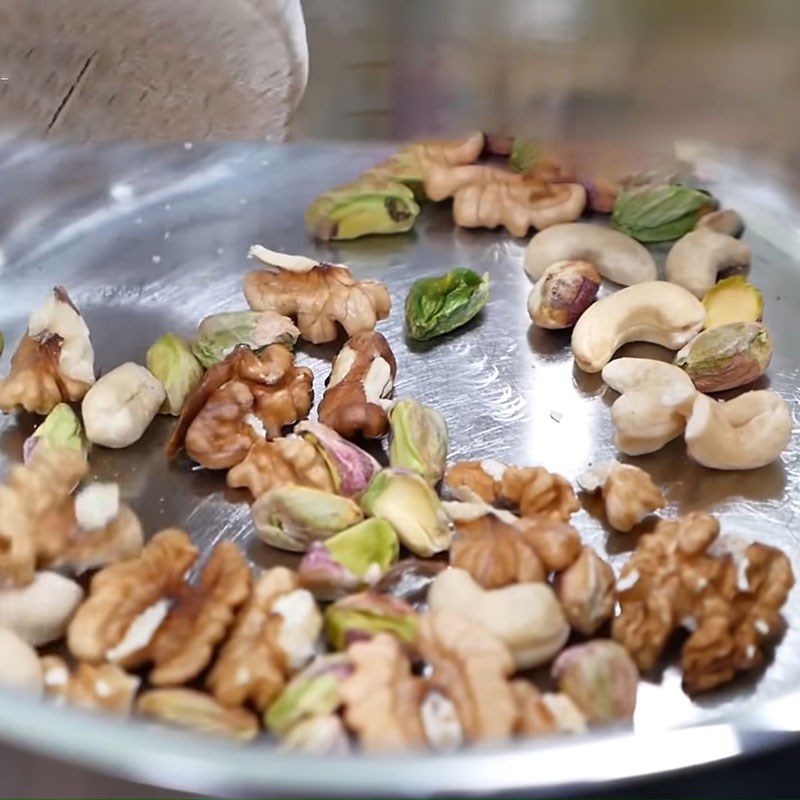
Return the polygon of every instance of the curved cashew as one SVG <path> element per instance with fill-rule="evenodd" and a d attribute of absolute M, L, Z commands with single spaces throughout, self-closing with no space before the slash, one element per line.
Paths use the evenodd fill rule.
<path fill-rule="evenodd" d="M 701 216 L 694 229 L 709 228 L 720 233 L 735 237 L 740 236 L 744 228 L 744 222 L 741 216 L 733 209 L 720 210 Z"/>
<path fill-rule="evenodd" d="M 676 242 L 669 251 L 666 261 L 666 276 L 669 281 L 687 289 L 698 298 L 702 298 L 715 284 L 719 272 L 728 268 L 748 266 L 751 258 L 751 248 L 746 244 L 729 235 L 717 231 L 708 226 L 703 226 L 691 231 Z"/>
<path fill-rule="evenodd" d="M 556 262 L 566 260 L 586 260 L 593 264 L 602 276 L 616 283 L 626 286 L 656 280 L 658 271 L 651 255 L 643 245 L 619 231 L 586 223 L 566 223 L 552 226 L 534 236 L 525 252 L 524 269 L 532 279 L 538 280 L 549 266 Z"/>
<path fill-rule="evenodd" d="M 43 681 L 42 668 L 37 654 L 33 647 L 22 639 L 14 632 L 5 628 L 0 628 L 0 686 L 32 692 L 41 696 L 43 689 Z"/>
<path fill-rule="evenodd" d="M 691 380 L 685 372 L 672 364 L 651 359 L 621 358 L 608 363 L 602 372 L 602 378 L 610 387 L 621 394 L 612 406 L 611 417 L 615 433 L 614 443 L 625 454 L 635 456 L 657 451 L 684 431 L 687 418 L 697 393 Z"/>
<path fill-rule="evenodd" d="M 690 293 L 677 285 L 661 281 L 651 281 L 626 288 L 606 297 L 588 308 L 579 319 L 573 331 L 572 348 L 576 362 L 581 369 L 589 373 L 599 372 L 611 359 L 616 350 L 624 344 L 639 341 L 654 343 L 676 351 L 690 341 L 702 328 L 705 317 L 705 310 L 702 303 Z"/>
<path fill-rule="evenodd" d="M 686 428 L 685 436 L 689 455 L 702 466 L 722 470 L 742 470 L 759 468 L 776 460 L 788 444 L 792 430 L 792 421 L 789 407 L 781 397 L 772 391 L 761 390 L 748 392 L 726 403 L 716 401 L 702 394 L 697 395 Z"/>
<path fill-rule="evenodd" d="M 43 571 L 37 572 L 32 583 L 25 587 L 0 590 L 0 627 L 9 628 L 25 641 L 34 646 L 43 645 L 63 637 L 68 623 L 83 598 L 83 590 L 76 582 L 53 572 Z"/>

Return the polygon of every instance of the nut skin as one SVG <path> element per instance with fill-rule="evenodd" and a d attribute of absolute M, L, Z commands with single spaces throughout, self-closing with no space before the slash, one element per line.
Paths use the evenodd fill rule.
<path fill-rule="evenodd" d="M 584 546 L 578 559 L 565 570 L 556 576 L 554 589 L 567 619 L 573 629 L 588 636 L 593 634 L 612 617 L 615 603 L 615 583 L 614 574 L 609 564 L 602 560 L 590 546 Z"/>
<path fill-rule="evenodd" d="M 636 665 L 623 647 L 613 641 L 600 639 L 568 648 L 556 658 L 552 668 L 552 675 L 558 681 L 559 689 L 573 701 L 590 723 L 605 723 L 631 720 L 635 708 L 639 674 Z"/>
<path fill-rule="evenodd" d="M 773 349 L 771 338 L 765 326 L 757 322 L 735 322 L 712 328 L 701 333 L 685 346 L 676 356 L 675 364 L 685 370 L 698 390 L 705 393 L 719 392 L 743 386 L 756 380 L 764 374 L 771 360 Z"/>
<path fill-rule="evenodd" d="M 427 609 L 427 597 L 429 588 L 437 576 L 446 568 L 445 564 L 439 561 L 410 558 L 402 560 L 390 568 L 372 588 L 375 592 L 388 595 L 404 601 L 410 605 L 419 613 L 424 613 Z"/>
<path fill-rule="evenodd" d="M 528 312 L 534 324 L 540 327 L 553 330 L 570 328 L 574 325 L 586 309 L 595 301 L 602 280 L 594 265 L 587 261 L 571 260 L 556 262 L 547 268 L 532 290 L 528 299 Z"/>

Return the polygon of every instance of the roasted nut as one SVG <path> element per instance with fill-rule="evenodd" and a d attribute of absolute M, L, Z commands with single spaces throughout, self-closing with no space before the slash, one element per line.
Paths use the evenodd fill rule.
<path fill-rule="evenodd" d="M 392 566 L 372 588 L 374 592 L 391 596 L 401 600 L 407 603 L 418 612 L 422 613 L 427 610 L 427 595 L 431 584 L 438 574 L 445 569 L 446 565 L 439 561 L 423 560 L 411 558 L 403 560 Z"/>
<path fill-rule="evenodd" d="M 515 705 L 511 689 L 507 680 L 514 670 L 514 661 L 505 645 L 477 622 L 453 610 L 442 610 L 423 616 L 420 623 L 417 645 L 420 654 L 432 668 L 431 682 L 442 694 L 454 703 L 466 739 L 470 741 L 485 741 L 509 738 L 513 730 L 516 717 Z"/>
<path fill-rule="evenodd" d="M 256 737 L 259 731 L 259 723 L 255 715 L 244 709 L 223 706 L 205 693 L 183 688 L 149 690 L 137 699 L 136 706 L 137 712 L 165 723 L 189 729 L 198 733 L 222 736 L 246 742 Z"/>
<path fill-rule="evenodd" d="M 554 593 L 548 585 L 541 583 L 523 583 L 489 591 L 482 589 L 465 570 L 451 568 L 438 576 L 431 587 L 429 594 L 429 602 L 432 613 L 447 610 L 456 611 L 482 625 L 507 646 L 513 655 L 517 668 L 524 669 L 546 662 L 562 649 L 569 635 L 569 626 Z"/>
<path fill-rule="evenodd" d="M 58 640 L 64 635 L 68 624 L 83 598 L 83 591 L 77 583 L 54 572 L 37 572 L 32 582 L 25 587 L 0 590 L 0 627 L 9 629 L 25 641 L 36 647 Z"/>
<path fill-rule="evenodd" d="M 303 668 L 314 655 L 316 643 L 322 628 L 322 618 L 310 593 L 300 588 L 295 573 L 283 567 L 276 567 L 263 574 L 255 583 L 249 600 L 239 613 L 231 633 L 205 683 L 219 702 L 227 706 L 238 706 L 249 702 L 259 711 L 265 711 L 281 693 L 288 677 Z"/>
<path fill-rule="evenodd" d="M 550 472 L 540 467 L 518 467 L 508 466 L 492 461 L 460 462 L 449 469 L 445 478 L 445 483 L 455 496 L 466 501 L 479 499 L 486 503 L 497 504 L 517 510 L 523 516 L 545 516 L 566 521 L 580 506 L 569 482 L 561 476 Z"/>
<path fill-rule="evenodd" d="M 41 664 L 46 696 L 60 703 L 65 703 L 88 710 L 109 712 L 126 716 L 131 712 L 135 696 L 141 682 L 139 678 L 129 674 L 114 664 L 106 664 L 94 665 L 80 662 L 71 674 L 66 662 L 56 656 L 46 656 L 41 658 Z"/>
<path fill-rule="evenodd" d="M 744 222 L 740 215 L 734 209 L 724 209 L 702 215 L 696 223 L 696 228 L 710 228 L 714 231 L 736 237 L 740 236 L 744 229 Z"/>
<path fill-rule="evenodd" d="M 410 398 L 401 398 L 396 402 L 389 415 L 391 430 L 390 463 L 393 468 L 407 468 L 420 475 L 432 485 L 436 485 L 445 473 L 448 442 L 447 424 L 439 412 Z"/>
<path fill-rule="evenodd" d="M 345 706 L 344 717 L 347 726 L 356 734 L 361 745 L 368 750 L 384 750 L 421 747 L 427 742 L 420 714 L 420 705 L 424 689 L 424 683 L 412 675 L 409 661 L 395 638 L 386 634 L 379 634 L 367 642 L 359 642 L 349 648 L 348 653 L 354 668 L 353 674 L 342 682 L 340 689 Z"/>
<path fill-rule="evenodd" d="M 667 256 L 665 267 L 668 281 L 685 288 L 698 298 L 702 299 L 715 283 L 719 272 L 734 267 L 745 267 L 750 264 L 751 254 L 751 247 L 731 236 L 717 232 L 708 227 L 701 227 L 686 234 L 673 245 Z"/>
<path fill-rule="evenodd" d="M 334 714 L 320 717 L 314 717 L 303 721 L 294 726 L 280 742 L 279 750 L 300 751 L 317 755 L 346 755 L 350 750 L 350 742 L 345 726 L 339 717 Z"/>
<path fill-rule="evenodd" d="M 764 374 L 774 353 L 771 338 L 765 326 L 757 322 L 735 322 L 714 327 L 699 334 L 676 355 L 675 364 L 686 371 L 698 390 L 705 393 L 718 392 L 743 386 L 756 380 Z"/>
<path fill-rule="evenodd" d="M 624 532 L 628 532 L 652 512 L 665 507 L 666 501 L 662 492 L 655 484 L 647 472 L 635 466 L 622 464 L 614 460 L 596 465 L 578 478 L 578 484 L 584 490 L 591 493 L 601 491 L 604 502 L 607 521 L 614 529 Z"/>
<path fill-rule="evenodd" d="M 298 573 L 301 584 L 310 590 L 318 600 L 333 600 L 347 593 L 375 583 L 398 558 L 399 542 L 397 535 L 389 523 L 380 519 L 369 519 L 343 531 L 322 542 L 313 542 L 299 565 Z"/>
<path fill-rule="evenodd" d="M 545 734 L 560 733 L 576 734 L 586 732 L 586 720 L 570 697 L 562 693 L 549 693 L 541 694 L 530 682 L 519 679 L 510 684 L 518 712 L 514 732 L 519 735 L 528 736 L 537 736 Z"/>
<path fill-rule="evenodd" d="M 164 334 L 147 350 L 146 365 L 148 370 L 163 386 L 166 396 L 159 412 L 179 417 L 187 397 L 198 387 L 203 375 L 203 368 L 192 352 L 188 344 L 181 338 L 173 334 Z"/>
<path fill-rule="evenodd" d="M 336 240 L 349 240 L 373 234 L 391 234 L 405 232 L 412 228 L 420 211 L 411 189 L 401 183 L 363 175 L 357 181 L 331 189 L 315 199 L 306 209 L 305 220 L 308 232 L 314 237 L 325 241 Z"/>
<path fill-rule="evenodd" d="M 283 427 L 307 416 L 311 408 L 313 375 L 309 369 L 295 366 L 293 353 L 281 345 L 270 345 L 258 356 L 246 347 L 238 347 L 223 361 L 209 369 L 198 387 L 187 399 L 178 423 L 167 446 L 167 456 L 173 459 L 183 447 L 192 459 L 210 469 L 227 469 L 243 461 L 255 441 L 278 437 Z"/>
<path fill-rule="evenodd" d="M 370 638 L 381 633 L 391 634 L 403 643 L 410 644 L 416 638 L 419 617 L 412 607 L 398 598 L 369 591 L 348 596 L 330 605 L 325 612 L 325 626 L 327 639 L 332 647 L 337 650 L 344 650 L 354 642 Z"/>
<path fill-rule="evenodd" d="M 81 400 L 95 381 L 94 368 L 94 355 L 87 326 L 62 287 L 55 287 L 51 296 L 45 304 L 31 314 L 26 334 L 21 340 L 12 358 L 9 375 L 0 381 L 0 411 L 11 412 L 21 409 L 46 416 L 61 402 L 76 402 Z"/>
<path fill-rule="evenodd" d="M 289 485 L 304 486 L 327 492 L 336 492 L 337 481 L 325 459 L 312 444 L 299 437 L 283 437 L 272 441 L 260 440 L 253 444 L 244 460 L 232 467 L 227 473 L 226 482 L 232 488 L 248 488 L 256 499 L 277 487 Z"/>
<path fill-rule="evenodd" d="M 438 497 L 425 480 L 415 473 L 407 470 L 385 469 L 377 474 L 361 497 L 361 505 L 367 515 L 382 518 L 388 521 L 397 533 L 402 543 L 417 556 L 428 557 L 449 548 L 451 535 L 448 527 L 448 521 Z"/>
<path fill-rule="evenodd" d="M 438 277 L 419 279 L 413 283 L 406 300 L 405 307 L 406 326 L 411 339 L 422 341 L 428 340 L 452 331 L 464 325 L 476 316 L 487 303 L 489 295 L 489 277 L 487 272 L 481 277 L 470 269 L 458 268 Z"/>
<path fill-rule="evenodd" d="M 656 451 L 681 434 L 686 426 L 686 421 L 697 393 L 688 375 L 674 365 L 652 359 L 636 358 L 618 358 L 606 365 L 602 371 L 603 380 L 614 390 L 622 394 L 612 405 L 611 418 L 615 433 L 614 438 L 615 445 L 624 453 L 630 455 L 640 455 Z"/>
<path fill-rule="evenodd" d="M 539 281 L 548 267 L 557 262 L 564 261 L 584 260 L 590 262 L 602 276 L 616 283 L 626 286 L 656 280 L 657 272 L 655 262 L 646 248 L 631 238 L 615 230 L 585 223 L 569 223 L 554 226 L 537 234 L 528 245 L 525 252 L 524 269 L 534 281 Z"/>
<path fill-rule="evenodd" d="M 662 183 L 621 189 L 617 195 L 611 220 L 613 226 L 624 233 L 642 242 L 659 242 L 677 239 L 692 230 L 702 216 L 716 209 L 717 203 L 709 193 L 676 184 Z"/>
<path fill-rule="evenodd" d="M 280 344 L 292 349 L 301 333 L 288 317 L 269 311 L 241 311 L 220 313 L 205 317 L 198 328 L 198 336 L 192 344 L 191 351 L 203 367 L 208 368 L 223 360 L 240 344 L 256 351 L 273 344 Z"/>
<path fill-rule="evenodd" d="M 691 693 L 707 690 L 731 680 L 737 672 L 757 667 L 763 659 L 761 646 L 780 634 L 780 611 L 794 582 L 790 562 L 780 550 L 757 543 L 729 550 L 716 542 L 720 524 L 712 517 L 692 512 L 679 520 L 661 521 L 654 533 L 641 536 L 636 549 L 619 576 L 617 590 L 621 611 L 612 624 L 613 638 L 625 647 L 641 670 L 652 669 L 675 630 L 684 625 L 693 631 L 681 650 L 684 686 Z"/>
<path fill-rule="evenodd" d="M 576 630 L 585 635 L 592 635 L 606 622 L 612 618 L 615 604 L 615 583 L 613 571 L 608 563 L 601 559 L 590 546 L 584 546 L 578 559 L 565 570 L 556 576 L 554 588 L 568 622 Z"/>
<path fill-rule="evenodd" d="M 25 441 L 23 447 L 23 462 L 28 465 L 35 453 L 47 450 L 60 452 L 67 451 L 79 452 L 85 460 L 88 454 L 88 444 L 84 438 L 81 423 L 69 405 L 62 403 L 54 408 L 45 419 Z"/>
<path fill-rule="evenodd" d="M 78 659 L 93 662 L 108 660 L 126 665 L 129 659 L 136 662 L 169 612 L 171 599 L 184 583 L 184 574 L 198 557 L 198 552 L 184 532 L 174 529 L 169 529 L 155 535 L 136 559 L 107 567 L 93 577 L 88 598 L 78 610 L 69 626 L 67 640 L 72 655 Z"/>
<path fill-rule="evenodd" d="M 578 260 L 556 262 L 547 268 L 530 293 L 527 306 L 530 317 L 536 326 L 548 329 L 562 329 L 572 327 L 588 307 L 595 301 L 601 282 L 600 275 L 590 262 Z"/>
<path fill-rule="evenodd" d="M 372 331 L 378 321 L 387 317 L 392 303 L 384 284 L 373 281 L 355 281 L 347 266 L 320 263 L 301 257 L 286 256 L 256 245 L 250 250 L 250 255 L 263 263 L 263 268 L 248 274 L 245 279 L 244 292 L 250 307 L 257 311 L 272 311 L 295 319 L 302 338 L 315 344 L 333 341 L 338 337 L 338 322 L 350 337 L 363 332 Z"/>
<path fill-rule="evenodd" d="M 334 360 L 325 392 L 318 409 L 319 421 L 346 438 L 362 435 L 369 438 L 381 437 L 388 429 L 386 401 L 392 396 L 396 374 L 396 362 L 389 344 L 381 334 L 373 331 L 355 335 L 346 342 Z"/>
<path fill-rule="evenodd" d="M 294 485 L 285 485 L 273 489 L 258 498 L 251 509 L 256 532 L 261 540 L 274 547 L 293 552 L 305 552 L 313 541 L 325 541 L 335 534 L 360 522 L 364 518 L 360 508 L 350 499 L 312 488 Z"/>
<path fill-rule="evenodd" d="M 124 448 L 139 440 L 158 412 L 166 397 L 164 387 L 146 368 L 129 361 L 104 375 L 91 388 L 83 399 L 81 410 L 87 437 L 90 442 L 111 448 Z"/>
<path fill-rule="evenodd" d="M 626 288 L 606 297 L 589 307 L 577 322 L 572 335 L 572 348 L 576 363 L 585 372 L 600 372 L 623 344 L 638 341 L 647 342 L 678 350 L 690 341 L 702 328 L 705 318 L 705 310 L 701 302 L 687 290 L 674 284 L 661 281 L 651 281 Z"/>
<path fill-rule="evenodd" d="M 763 311 L 763 296 L 761 292 L 741 275 L 734 275 L 720 281 L 707 291 L 703 299 L 703 304 L 706 310 L 705 328 L 709 329 L 735 322 L 756 322 L 762 319 Z"/>
<path fill-rule="evenodd" d="M 378 462 L 368 453 L 344 438 L 331 428 L 320 423 L 304 421 L 295 426 L 295 433 L 314 446 L 326 461 L 335 482 L 336 491 L 347 497 L 359 496 L 381 468 Z"/>
<path fill-rule="evenodd" d="M 552 675 L 558 682 L 560 690 L 576 704 L 590 723 L 601 723 L 631 719 L 635 708 L 639 676 L 637 667 L 623 647 L 609 640 L 596 640 L 568 648 L 557 657 L 552 668 Z"/>
<path fill-rule="evenodd" d="M 686 427 L 685 436 L 688 455 L 697 462 L 712 469 L 731 470 L 757 469 L 778 459 L 790 441 L 792 430 L 792 417 L 788 404 L 772 390 L 749 391 L 725 403 L 715 401 L 703 394 L 697 394 Z"/>
<path fill-rule="evenodd" d="M 340 688 L 342 681 L 352 674 L 353 668 L 348 655 L 344 654 L 320 655 L 289 682 L 281 694 L 269 708 L 265 716 L 265 723 L 269 730 L 281 738 L 285 737 L 298 725 L 311 719 L 324 717 L 334 713 L 342 703 Z"/>
<path fill-rule="evenodd" d="M 43 682 L 42 669 L 35 649 L 11 629 L 0 627 L 0 687 L 7 689 L 21 690 L 37 695 L 41 695 L 43 690 Z"/>

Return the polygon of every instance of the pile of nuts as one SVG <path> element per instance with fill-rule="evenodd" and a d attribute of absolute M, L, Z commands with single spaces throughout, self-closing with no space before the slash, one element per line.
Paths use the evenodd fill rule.
<path fill-rule="evenodd" d="M 490 459 L 448 464 L 448 426 L 441 413 L 409 397 L 393 398 L 398 368 L 390 344 L 374 327 L 391 309 L 384 285 L 355 279 L 347 268 L 256 247 L 250 253 L 263 265 L 244 279 L 249 310 L 206 318 L 192 343 L 168 333 L 152 346 L 146 367 L 128 362 L 96 380 L 89 330 L 62 288 L 34 315 L 0 386 L 0 409 L 48 415 L 25 445 L 25 464 L 12 467 L 0 492 L 0 682 L 84 708 L 147 718 L 249 742 L 265 729 L 285 748 L 328 753 L 425 747 L 448 751 L 468 743 L 568 732 L 633 718 L 640 671 L 652 670 L 679 628 L 691 631 L 680 652 L 685 690 L 708 691 L 761 664 L 766 646 L 781 634 L 780 612 L 794 581 L 788 557 L 775 548 L 720 535 L 718 521 L 704 513 L 656 521 L 653 532 L 641 533 L 619 576 L 570 522 L 582 505 L 569 481 L 538 466 L 510 466 Z M 700 393 L 737 386 L 764 372 L 772 348 L 757 320 L 736 318 L 701 332 L 712 312 L 729 316 L 742 294 L 740 283 L 700 301 L 719 270 L 743 259 L 745 247 L 709 221 L 677 242 L 667 263 L 670 282 L 659 282 L 648 251 L 625 234 L 580 223 L 558 224 L 531 240 L 524 267 L 537 282 L 528 305 L 535 324 L 551 328 L 575 327 L 572 342 L 576 362 L 621 393 L 611 410 L 619 448 L 628 455 L 650 452 L 683 433 L 693 459 L 717 469 L 746 469 L 777 459 L 788 439 L 785 403 L 772 392 L 750 392 L 722 405 Z M 278 566 L 256 575 L 236 544 L 222 541 L 203 559 L 185 531 L 167 528 L 148 539 L 114 484 L 86 483 L 91 444 L 124 448 L 139 439 L 158 411 L 179 417 L 166 452 L 225 473 L 228 485 L 251 491 L 253 530 L 270 547 L 300 554 L 296 570 Z M 592 467 L 578 482 L 582 492 L 599 494 L 609 528 L 629 533 L 667 504 L 662 490 L 642 468 L 614 461 Z M 293 344 L 335 341 L 341 328 L 349 335 L 333 362 L 316 421 L 311 421 L 313 374 L 295 363 Z M 681 350 L 675 363 L 611 357 L 622 344 L 638 339 Z M 413 157 L 430 161 L 425 190 L 446 179 L 446 153 L 426 146 Z M 388 436 L 388 465 L 380 463 L 358 443 Z M 541 691 L 524 672 L 549 663 L 552 682 Z M 595 304 L 601 276 L 628 286 Z M 36 653 L 35 648 L 64 640 L 71 660 Z M 82 424 L 69 404 L 82 401 Z"/>

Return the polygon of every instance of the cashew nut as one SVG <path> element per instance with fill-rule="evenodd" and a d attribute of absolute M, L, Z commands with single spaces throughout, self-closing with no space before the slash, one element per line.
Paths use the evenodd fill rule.
<path fill-rule="evenodd" d="M 569 635 L 569 626 L 554 592 L 549 585 L 541 583 L 521 583 L 494 590 L 485 590 L 462 568 L 450 568 L 439 574 L 430 587 L 428 601 L 431 611 L 453 609 L 484 626 L 509 648 L 519 669 L 524 669 L 546 662 L 562 649 Z"/>
<path fill-rule="evenodd" d="M 37 654 L 33 647 L 11 630 L 4 628 L 0 628 L 0 686 L 32 692 L 40 696 L 43 691 L 43 681 L 42 668 Z"/>
<path fill-rule="evenodd" d="M 778 458 L 789 442 L 792 430 L 792 421 L 789 407 L 781 397 L 772 391 L 762 390 L 748 392 L 728 402 L 716 401 L 705 395 L 697 394 L 686 428 L 685 435 L 689 455 L 702 466 L 722 470 L 742 470 L 759 468 L 772 462 Z"/>
<path fill-rule="evenodd" d="M 694 229 L 709 228 L 720 233 L 735 237 L 740 236 L 744 228 L 744 222 L 741 216 L 734 209 L 720 210 L 701 216 Z"/>
<path fill-rule="evenodd" d="M 573 331 L 572 348 L 576 362 L 581 369 L 589 373 L 599 372 L 611 359 L 618 348 L 627 343 L 640 341 L 654 343 L 676 351 L 690 341 L 702 328 L 705 317 L 704 305 L 689 292 L 677 285 L 661 281 L 651 281 L 626 288 L 604 298 L 588 308 L 579 319 Z"/>
<path fill-rule="evenodd" d="M 83 590 L 77 583 L 55 572 L 43 571 L 37 572 L 32 583 L 24 587 L 0 590 L 0 626 L 10 629 L 25 641 L 34 646 L 40 646 L 63 637 L 68 623 L 83 598 Z"/>
<path fill-rule="evenodd" d="M 666 274 L 668 281 L 688 289 L 695 296 L 702 299 L 706 292 L 714 286 L 719 272 L 730 268 L 749 266 L 751 257 L 751 248 L 746 244 L 729 235 L 717 231 L 707 226 L 703 226 L 691 231 L 676 242 L 669 251 L 666 261 Z"/>
<path fill-rule="evenodd" d="M 637 241 L 616 230 L 585 223 L 566 223 L 552 226 L 536 234 L 528 245 L 525 254 L 524 269 L 537 282 L 546 269 L 555 262 L 569 260 L 585 260 L 593 264 L 602 276 L 616 283 L 627 286 L 657 279 L 656 265 L 647 249 Z"/>
<path fill-rule="evenodd" d="M 136 442 L 143 434 L 156 415 L 166 396 L 162 384 L 145 368 L 132 362 L 126 362 L 100 378 L 83 399 L 82 412 L 86 435 L 90 442 L 111 448 L 124 448 Z"/>
<path fill-rule="evenodd" d="M 684 371 L 672 364 L 651 359 L 621 358 L 610 362 L 602 371 L 603 380 L 614 390 L 622 394 L 612 405 L 611 418 L 615 433 L 614 440 L 616 446 L 625 454 L 635 456 L 657 451 L 684 431 L 696 392 L 691 380 Z"/>

